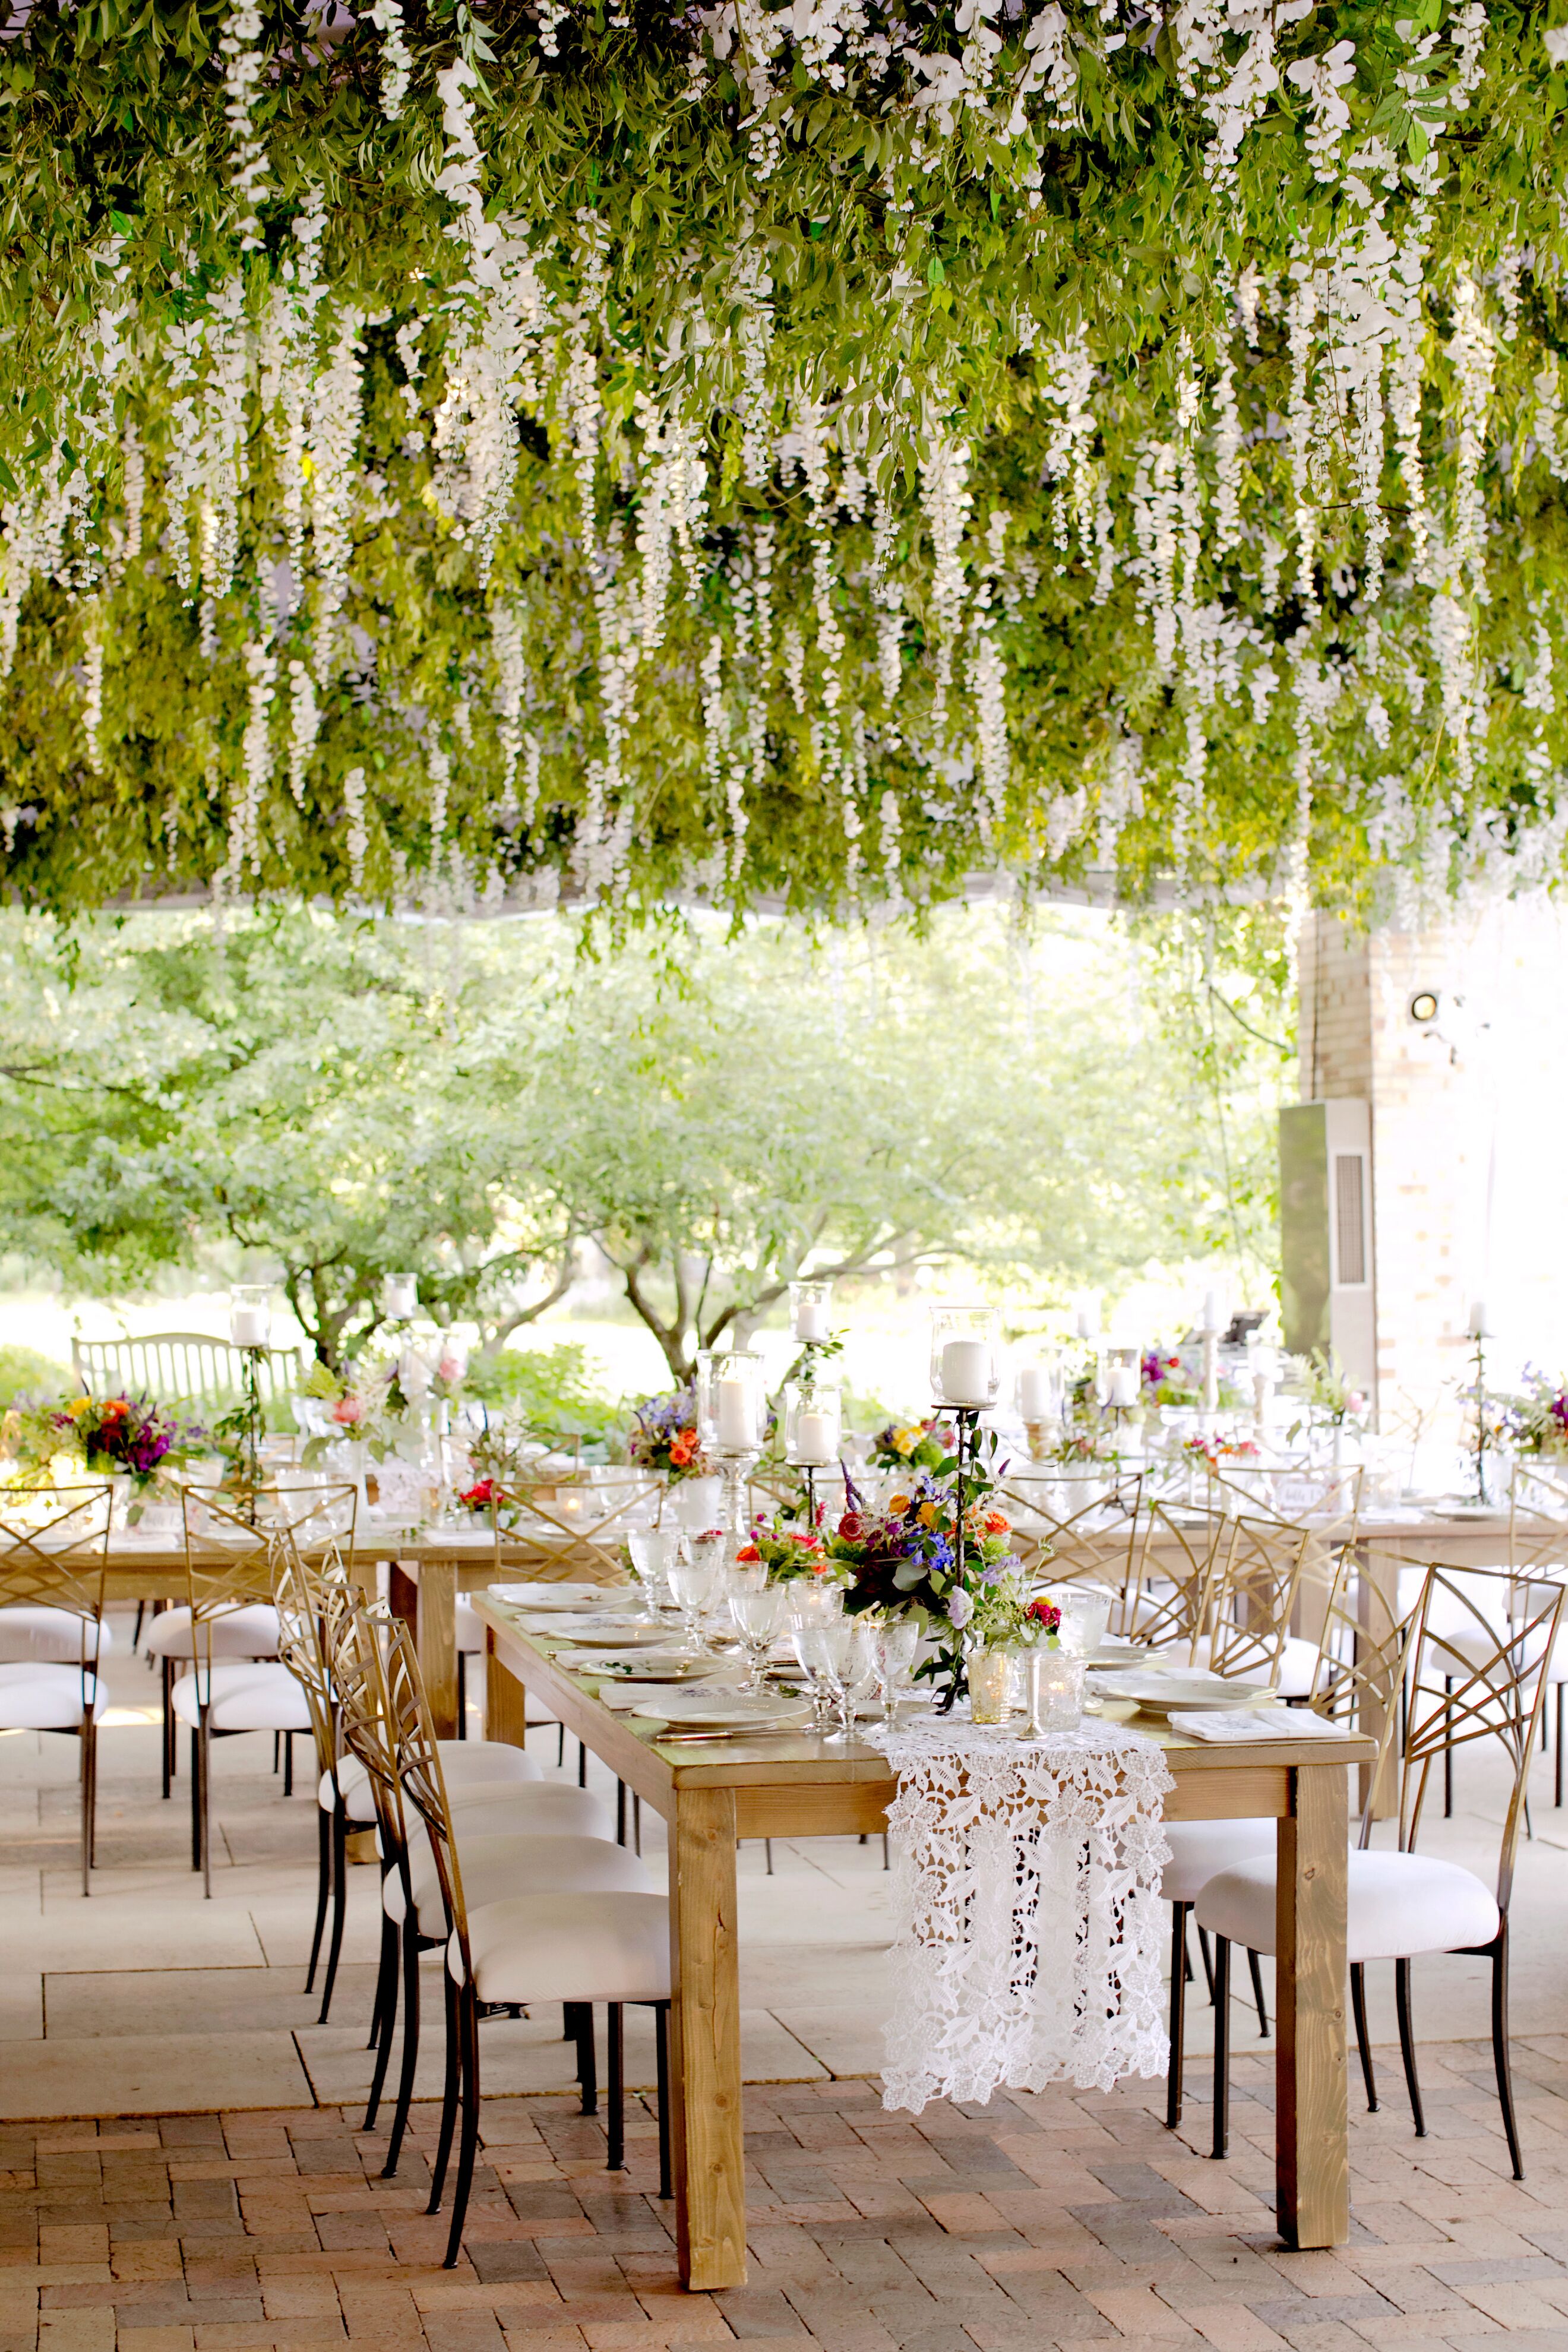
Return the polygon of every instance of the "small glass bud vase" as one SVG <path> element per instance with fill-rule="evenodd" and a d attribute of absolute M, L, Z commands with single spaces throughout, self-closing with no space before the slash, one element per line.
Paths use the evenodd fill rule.
<path fill-rule="evenodd" d="M 831 1279 L 802 1278 L 790 1283 L 789 1289 L 792 1336 L 802 1345 L 814 1346 L 825 1344 L 830 1338 Z"/>
<path fill-rule="evenodd" d="M 790 1465 L 803 1468 L 830 1468 L 837 1464 L 840 1453 L 842 1431 L 841 1393 L 837 1387 L 808 1386 L 792 1382 L 785 1386 L 785 1454 Z"/>
<path fill-rule="evenodd" d="M 1007 1649 L 997 1648 L 976 1651 L 968 1659 L 968 1678 L 972 1721 L 978 1725 L 1002 1725 L 1010 1720 L 1013 1713 L 1013 1655 Z"/>
<path fill-rule="evenodd" d="M 989 1307 L 938 1307 L 931 1310 L 931 1372 L 933 1399 L 940 1407 L 984 1409 L 994 1403 L 999 1391 L 1001 1361 L 999 1310 Z"/>
<path fill-rule="evenodd" d="M 1086 1663 L 1083 1654 L 1044 1642 L 1027 1652 L 1027 1736 L 1039 1737 L 1076 1728 L 1081 1720 Z"/>

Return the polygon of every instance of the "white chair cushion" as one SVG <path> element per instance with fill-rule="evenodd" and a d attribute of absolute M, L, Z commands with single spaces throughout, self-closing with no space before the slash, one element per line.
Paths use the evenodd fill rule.
<path fill-rule="evenodd" d="M 1459 1865 L 1418 1853 L 1351 1851 L 1347 1895 L 1347 1958 L 1351 1963 L 1459 1949 L 1489 1944 L 1498 1932 L 1500 1916 L 1494 1895 L 1478 1876 Z M 1275 1949 L 1275 1859 L 1261 1855 L 1227 1868 L 1210 1879 L 1196 1900 L 1197 1924 L 1240 1945 L 1268 1954 Z"/>
<path fill-rule="evenodd" d="M 632 1893 L 560 1893 L 499 1900 L 469 1913 L 469 1940 L 477 1997 L 486 2002 L 624 2002 L 668 2000 L 670 1988 L 668 1905 L 663 1895 Z M 462 1957 L 455 1933 L 447 1947 L 447 1969 L 460 1982 Z"/>
<path fill-rule="evenodd" d="M 279 1623 L 277 1611 L 270 1603 L 245 1604 L 205 1620 L 202 1631 L 203 1656 L 216 1659 L 274 1659 L 279 1654 Z M 187 1660 L 194 1657 L 190 1608 L 182 1606 L 161 1612 L 147 1627 L 143 1645 L 149 1656 Z"/>
<path fill-rule="evenodd" d="M 500 1793 L 508 1787 L 521 1783 L 537 1783 L 542 1777 L 539 1763 L 508 1742 L 439 1740 L 437 1745 L 448 1790 L 454 1801 L 465 1787 L 482 1782 L 488 1796 Z M 369 1822 L 374 1816 L 365 1768 L 356 1757 L 344 1756 L 337 1767 L 346 1808 L 353 1819 Z M 324 1775 L 318 1790 L 322 1810 L 331 1810 L 333 1800 L 330 1778 Z"/>
<path fill-rule="evenodd" d="M 83 1657 L 104 1656 L 113 1648 L 111 1628 L 62 1608 L 27 1604 L 0 1608 L 0 1662 L 55 1662 L 79 1665 Z"/>
<path fill-rule="evenodd" d="M 490 1834 L 521 1833 L 552 1836 L 566 1834 L 614 1840 L 614 1825 L 610 1810 L 603 1801 L 584 1790 L 553 1784 L 475 1791 L 452 1796 L 453 1826 L 461 1839 Z"/>
<path fill-rule="evenodd" d="M 653 1882 L 645 1864 L 629 1849 L 601 1839 L 573 1835 L 492 1834 L 468 1839 L 459 1830 L 458 1844 L 465 1902 L 471 1911 L 506 1898 L 542 1893 L 654 1892 Z M 446 1921 L 434 1855 L 426 1843 L 411 1857 L 411 1881 L 420 1933 L 432 1937 L 445 1933 Z M 383 1903 L 387 1917 L 400 1923 L 405 1915 L 400 1874 L 393 1871 L 383 1881 Z"/>
<path fill-rule="evenodd" d="M 233 1662 L 200 1671 L 201 1694 L 209 1697 L 209 1726 L 214 1731 L 268 1730 L 308 1731 L 312 1727 L 304 1693 L 289 1670 L 279 1664 Z M 172 1710 L 180 1721 L 194 1726 L 199 1721 L 198 1676 L 194 1671 L 178 1677 L 171 1695 Z"/>
<path fill-rule="evenodd" d="M 1163 1832 L 1173 1853 L 1162 1876 L 1160 1894 L 1166 1902 L 1193 1902 L 1208 1881 L 1218 1873 L 1256 1855 L 1274 1856 L 1277 1825 L 1272 1817 L 1166 1822 Z"/>
<path fill-rule="evenodd" d="M 86 1703 L 96 1708 L 100 1696 L 96 1677 L 77 1666 L 44 1662 L 12 1662 L 0 1664 L 0 1727 L 7 1729 L 68 1729 L 80 1726 L 84 1712 L 84 1685 Z"/>
<path fill-rule="evenodd" d="M 456 1645 L 458 1651 L 470 1655 L 483 1653 L 485 1646 L 485 1627 L 471 1601 L 460 1594 L 456 1600 Z"/>
<path fill-rule="evenodd" d="M 1280 1699 L 1310 1697 L 1312 1692 L 1320 1653 L 1320 1644 L 1296 1636 L 1289 1636 L 1284 1643 L 1277 1688 Z"/>

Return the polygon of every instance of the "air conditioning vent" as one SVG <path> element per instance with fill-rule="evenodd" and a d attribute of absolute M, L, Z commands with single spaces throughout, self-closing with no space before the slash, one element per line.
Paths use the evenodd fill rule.
<path fill-rule="evenodd" d="M 1342 1153 L 1334 1155 L 1335 1277 L 1338 1287 L 1363 1286 L 1367 1280 L 1364 1155 L 1358 1153 Z"/>

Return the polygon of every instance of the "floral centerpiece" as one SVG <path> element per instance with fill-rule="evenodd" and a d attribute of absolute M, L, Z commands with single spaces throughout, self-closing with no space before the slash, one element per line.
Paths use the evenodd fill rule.
<path fill-rule="evenodd" d="M 688 1385 L 667 1394 L 648 1398 L 637 1407 L 626 1446 L 626 1461 L 639 1467 L 665 1472 L 671 1483 L 711 1475 L 713 1467 L 701 1448 L 694 1389 Z"/>
<path fill-rule="evenodd" d="M 1308 1412 L 1287 1433 L 1291 1441 L 1309 1422 L 1342 1430 L 1352 1424 L 1359 1428 L 1365 1415 L 1368 1402 L 1364 1393 L 1352 1386 L 1336 1355 L 1318 1349 L 1307 1360 L 1292 1360 L 1293 1379 Z"/>
<path fill-rule="evenodd" d="M 183 1465 L 209 1443 L 209 1433 L 198 1423 L 183 1422 L 170 1410 L 145 1397 L 121 1394 L 104 1398 L 82 1396 L 18 1411 L 6 1417 L 6 1443 L 21 1467 L 23 1484 L 45 1484 L 53 1476 L 53 1465 L 62 1456 L 90 1478 L 128 1476 L 135 1491 L 128 1518 L 135 1524 L 148 1496 L 162 1475 Z"/>
<path fill-rule="evenodd" d="M 908 1424 L 889 1423 L 870 1440 L 870 1462 L 878 1469 L 935 1472 L 952 1452 L 955 1435 L 952 1424 L 934 1415 Z"/>
<path fill-rule="evenodd" d="M 1522 1392 L 1496 1401 L 1502 1406 L 1502 1433 L 1511 1440 L 1515 1452 L 1531 1456 L 1561 1458 L 1568 1454 L 1568 1383 L 1560 1376 L 1552 1376 L 1527 1365 L 1523 1375 L 1526 1385 Z"/>
<path fill-rule="evenodd" d="M 829 1581 L 843 1576 L 842 1567 L 831 1553 L 821 1528 L 823 1510 L 818 1506 L 816 1528 L 801 1526 L 782 1511 L 770 1518 L 760 1513 L 753 1520 L 748 1541 L 736 1553 L 738 1566 L 766 1565 L 770 1585 L 805 1580 Z"/>
<path fill-rule="evenodd" d="M 1058 1441 L 1047 1450 L 1045 1460 L 1072 1470 L 1100 1465 L 1113 1466 L 1119 1464 L 1115 1430 L 1102 1424 L 1067 1428 Z"/>
<path fill-rule="evenodd" d="M 1201 1380 L 1196 1379 L 1179 1353 L 1166 1353 L 1156 1348 L 1144 1354 L 1140 1367 L 1143 1403 L 1156 1407 L 1190 1408 L 1202 1405 Z"/>
<path fill-rule="evenodd" d="M 847 1507 L 826 1541 L 829 1557 L 841 1563 L 848 1583 L 844 1605 L 850 1615 L 872 1610 L 917 1614 L 937 1649 L 915 1672 L 941 1687 L 942 1711 L 949 1710 L 967 1686 L 966 1653 L 1025 1637 L 1024 1573 L 1010 1549 L 1011 1522 L 994 1504 L 992 1470 L 976 1458 L 961 1468 L 956 1455 L 949 1455 L 877 1512 L 863 1507 L 851 1484 Z M 984 1439 L 994 1455 L 995 1435 Z"/>
<path fill-rule="evenodd" d="M 1194 1465 L 1201 1463 L 1211 1475 L 1217 1475 L 1225 1465 L 1257 1461 L 1259 1457 L 1259 1448 L 1252 1439 L 1242 1437 L 1228 1437 L 1212 1433 L 1190 1436 L 1184 1441 L 1181 1449 L 1183 1457 Z"/>

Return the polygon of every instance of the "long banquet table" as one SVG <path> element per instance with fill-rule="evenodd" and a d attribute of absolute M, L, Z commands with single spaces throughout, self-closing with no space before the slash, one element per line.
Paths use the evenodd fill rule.
<path fill-rule="evenodd" d="M 833 1747 L 806 1733 L 687 1743 L 641 1729 L 598 1700 L 595 1682 L 570 1670 L 550 1635 L 525 1633 L 509 1605 L 483 1596 L 475 1604 L 487 1628 L 488 1736 L 522 1742 L 526 1689 L 536 1689 L 573 1733 L 668 1824 L 673 1990 L 670 2095 L 681 2279 L 694 2290 L 739 2286 L 746 2276 L 735 1848 L 739 1838 L 834 1836 L 882 1830 L 895 1787 L 885 1759 L 868 1747 Z M 1349 2239 L 1345 1927 L 1348 1769 L 1373 1759 L 1370 1738 L 1281 1740 L 1210 1747 L 1154 1727 L 1176 1781 L 1166 1817 L 1184 1820 L 1270 1816 L 1279 1823 L 1277 2159 L 1279 2231 L 1287 2245 L 1306 2249 L 1339 2245 Z"/>

